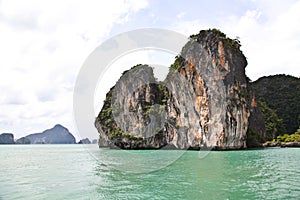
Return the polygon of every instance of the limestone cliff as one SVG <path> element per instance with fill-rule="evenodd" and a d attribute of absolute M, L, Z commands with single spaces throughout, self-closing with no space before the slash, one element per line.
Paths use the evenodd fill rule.
<path fill-rule="evenodd" d="M 99 145 L 129 149 L 154 148 L 203 149 L 239 149 L 246 148 L 247 131 L 249 126 L 249 116 L 255 105 L 255 100 L 248 85 L 245 69 L 247 62 L 245 57 L 239 49 L 240 45 L 238 40 L 229 39 L 220 31 L 215 29 L 203 31 L 190 37 L 190 41 L 184 46 L 181 53 L 170 68 L 168 75 L 163 82 L 157 82 L 153 74 L 152 68 L 146 65 L 139 65 L 124 73 L 117 83 L 108 93 L 103 107 L 95 121 L 95 125 L 100 134 Z"/>

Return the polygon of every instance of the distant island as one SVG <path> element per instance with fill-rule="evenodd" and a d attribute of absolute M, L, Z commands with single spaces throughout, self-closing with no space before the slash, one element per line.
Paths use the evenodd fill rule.
<path fill-rule="evenodd" d="M 69 132 L 67 128 L 63 127 L 64 126 L 57 124 L 59 125 L 56 125 L 52 128 L 44 131 L 41 133 L 40 133 L 31 134 L 27 136 L 25 137 L 31 141 L 31 144 L 75 144 L 76 142 L 75 137 Z"/>
<path fill-rule="evenodd" d="M 30 134 L 24 137 L 20 138 L 15 141 L 14 139 L 14 135 L 11 133 L 6 133 L 0 134 L 0 144 L 76 144 L 76 140 L 74 136 L 70 133 L 68 129 L 63 126 L 59 124 L 58 124 L 51 128 L 39 133 Z M 98 140 L 93 140 L 92 142 L 87 138 L 86 138 L 79 141 L 78 144 L 96 144 Z"/>
<path fill-rule="evenodd" d="M 80 144 L 92 144 L 92 142 L 87 138 L 83 139 L 82 139 L 77 143 Z"/>
<path fill-rule="evenodd" d="M 300 124 L 300 79 L 295 77 L 280 75 L 265 77 L 253 82 L 246 76 L 245 71 L 247 60 L 240 49 L 241 45 L 239 39 L 231 39 L 217 29 L 201 30 L 198 34 L 190 36 L 188 43 L 182 49 L 181 54 L 177 56 L 174 62 L 169 68 L 169 72 L 165 80 L 159 82 L 155 77 L 151 66 L 139 64 L 124 72 L 115 85 L 108 92 L 102 108 L 95 121 L 95 126 L 99 133 L 99 147 L 107 147 L 125 149 L 157 149 L 164 148 L 187 149 L 205 149 L 228 150 L 261 147 L 268 141 L 283 147 L 290 146 L 297 146 L 300 141 L 297 130 Z"/>

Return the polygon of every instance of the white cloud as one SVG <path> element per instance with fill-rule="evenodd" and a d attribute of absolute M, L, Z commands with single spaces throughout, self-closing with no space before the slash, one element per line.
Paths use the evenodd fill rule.
<path fill-rule="evenodd" d="M 176 15 L 176 16 L 178 19 L 182 19 L 186 14 L 186 12 L 181 12 Z"/>
<path fill-rule="evenodd" d="M 240 36 L 242 43 L 242 49 L 248 59 L 247 75 L 254 80 L 262 76 L 282 73 L 289 74 L 296 76 L 300 76 L 300 69 L 299 71 L 300 61 L 299 57 L 300 49 L 300 42 L 298 37 L 300 33 L 300 27 L 297 25 L 300 20 L 300 0 L 284 10 L 278 10 L 269 5 L 270 10 L 266 7 L 262 10 L 257 10 L 247 11 L 245 15 L 236 20 L 231 21 L 231 23 L 227 24 L 224 28 L 231 36 L 236 35 Z M 262 16 L 266 19 L 261 20 Z"/>
<path fill-rule="evenodd" d="M 229 37 L 234 38 L 239 35 L 242 45 L 242 49 L 248 60 L 248 65 L 246 69 L 248 75 L 253 81 L 262 76 L 284 73 L 299 77 L 300 73 L 300 56 L 300 42 L 299 38 L 300 32 L 300 27 L 298 26 L 300 19 L 300 1 L 292 3 L 288 1 L 284 3 L 281 1 L 270 1 L 254 1 L 256 8 L 246 11 L 242 16 L 230 15 L 220 18 L 215 24 L 202 22 L 201 19 L 186 21 L 180 21 L 171 27 L 180 32 L 188 35 L 198 33 L 200 29 L 217 28 L 225 32 Z"/>
<path fill-rule="evenodd" d="M 109 34 L 113 26 L 128 21 L 131 15 L 148 6 L 147 1 L 143 0 L 113 1 L 103 2 L 95 0 L 81 1 L 77 0 L 55 1 L 48 1 L 30 0 L 26 1 L 8 0 L 1 0 L 0 5 L 0 53 L 1 57 L 0 64 L 0 87 L 1 91 L 0 104 L 1 109 L 0 122 L 0 132 L 13 131 L 17 138 L 29 133 L 41 131 L 52 126 L 57 123 L 61 123 L 69 128 L 72 132 L 76 132 L 74 127 L 72 114 L 73 88 L 76 76 L 82 64 L 91 51 L 103 41 Z"/>

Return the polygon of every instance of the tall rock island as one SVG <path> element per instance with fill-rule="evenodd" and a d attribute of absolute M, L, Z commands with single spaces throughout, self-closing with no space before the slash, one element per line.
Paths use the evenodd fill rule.
<path fill-rule="evenodd" d="M 247 131 L 249 127 L 249 122 L 252 121 L 253 130 L 263 132 L 264 127 L 260 128 L 255 127 L 260 114 L 256 107 L 254 96 L 245 73 L 245 68 L 247 64 L 246 58 L 240 50 L 240 41 L 230 39 L 223 33 L 216 29 L 200 31 L 199 34 L 190 36 L 190 40 L 182 49 L 181 54 L 176 57 L 175 61 L 170 67 L 169 72 L 165 80 L 159 83 L 154 76 L 153 69 L 147 65 L 138 65 L 125 72 L 107 94 L 103 107 L 96 119 L 95 125 L 99 133 L 99 146 L 126 149 L 152 149 L 165 148 L 188 149 L 242 149 L 247 148 Z"/>

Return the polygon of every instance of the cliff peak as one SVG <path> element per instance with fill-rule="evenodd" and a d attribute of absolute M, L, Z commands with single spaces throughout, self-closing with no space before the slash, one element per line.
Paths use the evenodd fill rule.
<path fill-rule="evenodd" d="M 53 128 L 50 129 L 61 129 L 68 130 L 68 129 L 60 124 L 56 124 Z"/>
<path fill-rule="evenodd" d="M 226 34 L 217 29 L 209 29 L 207 30 L 201 30 L 198 34 L 192 35 L 188 38 L 190 38 L 190 41 L 196 41 L 200 43 L 204 44 L 208 47 L 212 47 L 214 45 L 218 44 L 218 42 L 222 41 L 223 43 L 229 47 L 231 47 L 236 50 L 240 51 L 241 44 L 238 37 L 234 39 L 229 38 Z"/>

